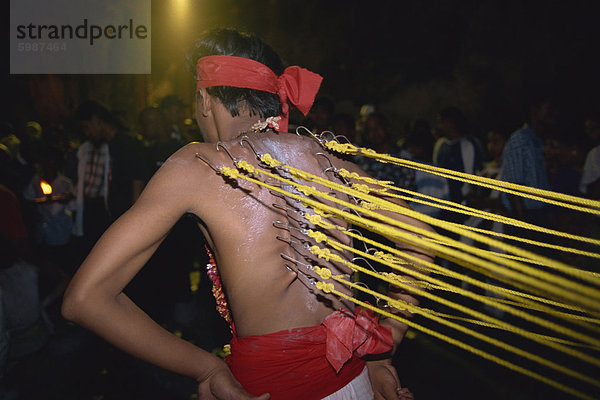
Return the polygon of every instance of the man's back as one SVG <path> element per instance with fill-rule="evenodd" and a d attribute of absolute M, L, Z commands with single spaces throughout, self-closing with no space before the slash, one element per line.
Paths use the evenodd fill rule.
<path fill-rule="evenodd" d="M 547 190 L 549 189 L 549 185 L 544 156 L 544 142 L 529 125 L 525 125 L 513 133 L 508 140 L 504 149 L 501 175 L 503 180 L 510 182 Z M 539 209 L 544 207 L 544 203 L 526 198 L 522 200 L 526 210 Z M 511 211 L 513 208 L 507 194 L 503 194 L 503 202 L 505 207 Z"/>
<path fill-rule="evenodd" d="M 247 135 L 249 141 L 240 142 L 240 138 L 217 145 L 195 143 L 187 146 L 177 153 L 166 163 L 164 168 L 186 170 L 178 179 L 194 179 L 189 186 L 191 191 L 201 191 L 192 203 L 193 211 L 203 222 L 202 228 L 213 251 L 235 321 L 237 333 L 241 336 L 264 334 L 286 329 L 318 325 L 329 314 L 343 305 L 334 296 L 325 300 L 314 295 L 307 275 L 315 275 L 306 265 L 315 265 L 314 258 L 307 250 L 308 237 L 302 234 L 300 228 L 305 222 L 301 203 L 274 194 L 267 188 L 239 179 L 235 181 L 219 175 L 213 168 L 235 166 L 232 157 L 259 167 L 255 151 L 261 154 L 268 153 L 283 163 L 325 178 L 323 170 L 330 166 L 327 158 L 334 161 L 337 167 L 356 168 L 330 155 L 315 155 L 324 151 L 311 139 L 287 133 L 258 133 Z"/>
<path fill-rule="evenodd" d="M 196 73 L 196 119 L 205 141 L 214 144 L 189 144 L 168 159 L 150 181 L 135 204 L 106 231 L 80 268 L 68 288 L 62 310 L 66 317 L 91 329 L 115 345 L 145 360 L 175 372 L 194 377 L 199 383 L 199 397 L 210 399 L 267 399 L 270 392 L 273 400 L 290 398 L 319 399 L 338 392 L 353 393 L 358 386 L 368 389 L 360 398 L 373 398 L 373 392 L 386 393 L 385 398 L 396 398 L 402 391 L 389 354 L 405 333 L 407 327 L 399 321 L 386 319 L 380 323 L 370 310 L 356 309 L 324 294 L 314 286 L 316 265 L 329 267 L 333 274 L 345 274 L 349 279 L 351 271 L 320 260 L 313 255 L 307 229 L 317 229 L 306 220 L 303 196 L 271 193 L 281 191 L 294 192 L 293 182 L 281 183 L 280 177 L 291 178 L 285 168 L 268 168 L 273 176 L 260 173 L 262 183 L 227 177 L 222 167 L 232 167 L 241 159 L 253 166 L 259 165 L 256 153 L 269 153 L 276 159 L 324 178 L 335 179 L 332 159 L 311 139 L 265 131 L 269 127 L 286 132 L 289 113 L 289 102 L 305 114 L 309 111 L 322 78 L 316 74 L 296 66 L 285 68 L 279 56 L 258 38 L 229 30 L 208 32 L 195 46 L 198 51 L 190 56 Z M 235 326 L 228 366 L 220 359 L 164 330 L 139 309 L 122 291 L 149 259 L 181 216 L 188 212 L 199 217 L 209 245 L 213 251 L 227 295 Z M 351 242 L 337 230 L 333 229 L 326 233 L 347 245 Z M 360 172 L 354 165 L 336 160 L 334 166 Z M 362 357 L 375 353 L 384 358 L 366 363 Z M 349 224 L 329 217 L 329 222 L 345 227 Z M 351 289 L 335 286 L 338 291 L 350 295 Z M 332 193 L 338 198 L 347 199 L 346 194 Z M 293 356 L 290 346 L 299 347 Z M 329 194 L 331 190 L 313 185 Z M 259 117 L 268 121 L 258 124 Z M 241 132 L 247 132 L 247 141 Z"/>

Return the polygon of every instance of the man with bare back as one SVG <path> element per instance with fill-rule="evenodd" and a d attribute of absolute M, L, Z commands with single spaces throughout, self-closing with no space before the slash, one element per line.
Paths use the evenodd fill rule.
<path fill-rule="evenodd" d="M 406 326 L 391 318 L 378 321 L 376 317 L 335 296 L 319 292 L 313 285 L 316 275 L 309 266 L 318 264 L 340 274 L 351 274 L 350 270 L 335 263 L 318 260 L 307 250 L 310 240 L 303 229 L 310 226 L 304 218 L 306 210 L 301 203 L 250 182 L 223 176 L 221 166 L 232 167 L 243 160 L 254 166 L 260 165 L 256 155 L 268 153 L 281 162 L 331 180 L 335 179 L 331 171 L 336 168 L 362 173 L 356 166 L 325 152 L 314 140 L 286 132 L 287 99 L 304 112 L 308 111 L 320 84 L 320 76 L 298 67 L 284 68 L 278 55 L 259 39 L 231 30 L 219 30 L 208 33 L 196 46 L 197 53 L 193 58 L 197 73 L 196 116 L 206 143 L 191 143 L 172 155 L 151 180 L 134 206 L 112 225 L 98 242 L 73 279 L 66 293 L 63 308 L 65 317 L 85 326 L 120 348 L 151 363 L 198 380 L 200 399 L 411 399 L 413 394 L 401 387 L 390 357 L 406 331 Z M 180 217 L 186 213 L 196 214 L 218 267 L 217 286 L 221 281 L 227 297 L 221 298 L 232 318 L 231 354 L 227 363 L 161 328 L 121 292 L 144 265 Z M 417 300 L 409 294 L 397 291 L 395 297 L 416 304 Z M 351 296 L 351 290 L 336 284 L 336 289 Z M 268 118 L 271 126 L 256 124 Z M 350 243 L 350 239 L 339 236 L 338 240 Z M 294 191 L 284 183 L 280 189 Z M 422 226 L 419 222 L 405 219 L 412 224 Z"/>

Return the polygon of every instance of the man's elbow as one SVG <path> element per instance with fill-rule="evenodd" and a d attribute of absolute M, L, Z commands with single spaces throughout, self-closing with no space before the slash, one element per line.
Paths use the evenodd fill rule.
<path fill-rule="evenodd" d="M 83 294 L 78 291 L 73 290 L 69 288 L 64 295 L 61 309 L 61 313 L 64 318 L 68 320 L 79 324 L 81 320 L 81 316 L 85 314 L 85 310 L 90 300 Z"/>

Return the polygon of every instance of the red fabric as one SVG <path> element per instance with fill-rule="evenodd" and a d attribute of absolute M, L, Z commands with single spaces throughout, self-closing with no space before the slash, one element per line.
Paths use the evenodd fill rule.
<path fill-rule="evenodd" d="M 196 69 L 197 73 L 197 91 L 201 87 L 227 86 L 253 89 L 278 94 L 282 105 L 282 118 L 279 123 L 279 131 L 287 131 L 288 127 L 289 111 L 288 100 L 305 115 L 309 112 L 319 88 L 323 78 L 319 75 L 301 67 L 295 66 L 286 68 L 282 75 L 278 76 L 267 66 L 257 61 L 242 57 L 222 55 L 214 55 L 200 58 L 197 63 Z"/>
<path fill-rule="evenodd" d="M 353 353 L 360 357 L 370 354 L 382 354 L 390 351 L 393 345 L 393 341 L 390 328 L 379 325 L 377 317 L 372 310 L 363 310 L 357 311 L 355 316 L 348 311 L 344 310 L 332 314 L 321 323 L 328 329 L 327 342 L 327 359 L 337 372 L 339 371 L 347 360 L 351 358 Z"/>
<path fill-rule="evenodd" d="M 391 329 L 377 324 L 373 311 L 357 310 L 355 315 L 347 311 L 339 311 L 330 315 L 319 326 L 287 330 L 265 335 L 238 338 L 234 336 L 231 342 L 231 355 L 226 359 L 234 375 L 249 393 L 256 395 L 269 392 L 272 400 L 289 399 L 300 399 L 305 400 L 320 399 L 341 389 L 361 373 L 365 364 L 359 357 L 370 354 L 388 353 L 392 348 Z"/>

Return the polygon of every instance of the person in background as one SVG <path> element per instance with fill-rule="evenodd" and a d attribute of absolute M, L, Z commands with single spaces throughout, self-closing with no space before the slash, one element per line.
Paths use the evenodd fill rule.
<path fill-rule="evenodd" d="M 322 97 L 316 99 L 314 103 L 309 116 L 312 120 L 313 128 L 311 129 L 314 134 L 319 134 L 325 131 L 330 131 L 332 128 L 332 118 L 334 114 L 334 104 L 332 100 L 326 97 Z"/>
<path fill-rule="evenodd" d="M 391 129 L 389 121 L 385 115 L 381 113 L 371 113 L 366 120 L 366 131 L 364 139 L 364 146 L 372 149 L 379 153 L 398 156 L 401 150 L 395 142 Z M 382 163 L 372 158 L 361 156 L 356 156 L 353 161 L 367 173 L 380 180 L 389 181 L 393 181 L 396 186 L 411 190 L 415 190 L 414 170 L 409 168 L 389 163 Z"/>
<path fill-rule="evenodd" d="M 172 132 L 169 127 L 166 117 L 160 108 L 152 107 L 147 107 L 140 112 L 138 117 L 139 133 L 143 136 L 145 151 L 145 156 L 148 162 L 148 178 L 152 176 L 161 165 L 165 162 L 167 158 L 182 146 L 182 141 L 173 136 Z"/>
<path fill-rule="evenodd" d="M 76 116 L 87 139 L 77 148 L 74 172 L 76 176 L 70 177 L 75 184 L 75 216 L 73 232 L 77 240 L 78 253 L 82 259 L 89 251 L 108 226 L 129 208 L 137 199 L 142 191 L 144 175 L 142 146 L 133 136 L 121 130 L 109 110 L 98 102 L 88 101 L 79 106 Z"/>
<path fill-rule="evenodd" d="M 179 96 L 175 95 L 168 95 L 161 99 L 159 107 L 164 116 L 167 129 L 169 133 L 169 139 L 177 143 L 181 146 L 189 141 L 185 134 L 184 121 L 185 117 L 182 115 L 185 108 L 185 105 Z"/>
<path fill-rule="evenodd" d="M 41 150 L 40 163 L 42 173 L 33 177 L 30 183 L 24 191 L 24 199 L 36 205 L 38 216 L 32 236 L 39 253 L 37 257 L 37 264 L 40 268 L 40 294 L 42 299 L 41 306 L 42 317 L 51 333 L 54 329 L 53 323 L 46 309 L 55 301 L 61 297 L 75 268 L 70 246 L 73 224 L 72 215 L 73 201 L 73 186 L 70 180 L 61 173 L 62 167 L 63 154 L 57 147 L 47 146 Z"/>
<path fill-rule="evenodd" d="M 488 132 L 487 139 L 487 148 L 490 160 L 486 162 L 481 170 L 477 171 L 477 175 L 487 178 L 501 180 L 503 152 L 508 135 L 505 130 L 498 128 L 494 128 Z M 494 190 L 480 186 L 473 185 L 470 192 L 465 197 L 466 205 L 476 209 L 500 215 L 505 215 L 506 211 L 502 205 L 501 194 L 498 190 Z M 470 216 L 464 221 L 464 225 L 478 228 L 499 233 L 504 233 L 505 227 L 501 222 L 490 220 L 475 216 Z M 502 297 L 490 290 L 481 291 L 480 287 L 474 287 L 464 282 L 460 285 L 464 288 L 476 292 L 480 292 L 487 296 Z M 504 317 L 504 311 L 500 310 L 488 305 L 483 305 L 483 310 L 488 312 L 499 318 Z M 472 246 L 476 243 L 470 238 L 461 235 L 460 241 Z M 490 249 L 489 246 L 478 243 L 477 246 L 488 250 L 501 251 L 497 249 Z M 488 276 L 477 276 L 489 283 L 493 283 Z M 465 271 L 467 275 L 474 276 L 474 272 L 470 271 Z M 479 304 L 473 302 L 472 306 L 479 307 Z"/>
<path fill-rule="evenodd" d="M 400 153 L 400 157 L 431 165 L 432 163 L 433 138 L 429 133 L 428 126 L 423 126 L 419 129 L 419 124 L 415 124 L 415 126 L 405 141 L 404 146 L 404 150 Z M 449 191 L 448 180 L 444 177 L 424 171 L 418 170 L 414 171 L 416 191 L 420 194 L 427 195 L 442 200 L 449 200 Z M 441 213 L 441 209 L 435 206 L 412 201 L 408 203 L 414 210 L 436 218 L 440 217 Z M 435 204 L 435 200 L 423 199 L 428 202 Z"/>
<path fill-rule="evenodd" d="M 556 125 L 557 121 L 556 109 L 552 98 L 541 94 L 530 101 L 528 122 L 510 136 L 504 148 L 501 176 L 502 180 L 535 188 L 549 190 L 550 186 L 544 153 L 545 149 L 544 138 L 548 136 Z M 535 224 L 542 225 L 546 222 L 547 210 L 546 204 L 538 201 L 504 193 L 502 199 L 504 206 L 512 217 Z"/>
<path fill-rule="evenodd" d="M 585 123 L 586 132 L 591 141 L 595 146 L 587 153 L 579 188 L 581 192 L 587 197 L 596 200 L 600 200 L 600 118 L 588 118 Z"/>
<path fill-rule="evenodd" d="M 483 161 L 483 152 L 479 140 L 473 136 L 469 134 L 469 125 L 466 117 L 462 111 L 455 107 L 447 107 L 440 111 L 437 129 L 440 131 L 442 136 L 448 138 L 449 142 L 442 147 L 437 155 L 438 166 L 460 172 L 472 174 L 481 169 Z M 462 203 L 466 195 L 470 189 L 470 185 L 461 181 L 449 179 L 450 196 L 450 200 L 457 203 Z M 462 222 L 462 216 L 456 214 L 452 214 L 454 222 Z"/>
<path fill-rule="evenodd" d="M 339 135 L 345 137 L 347 141 L 353 144 L 358 145 L 357 141 L 358 137 L 354 118 L 349 114 L 336 114 L 332 119 L 332 129 L 333 133 L 337 136 Z M 344 142 L 343 137 L 339 141 Z"/>

